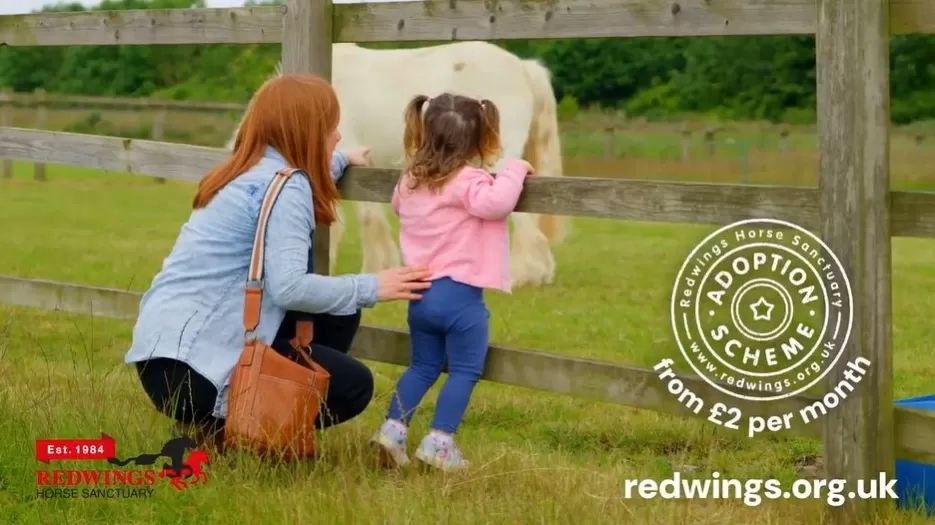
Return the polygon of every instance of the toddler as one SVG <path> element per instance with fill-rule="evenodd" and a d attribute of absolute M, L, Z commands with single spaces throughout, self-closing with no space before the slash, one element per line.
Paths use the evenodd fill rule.
<path fill-rule="evenodd" d="M 431 287 L 408 306 L 408 321 L 411 337 L 411 363 L 400 378 L 390 402 L 386 420 L 372 439 L 385 463 L 398 466 L 407 465 L 407 428 L 413 413 L 428 390 L 434 385 L 447 361 L 448 377 L 440 391 L 429 434 L 423 438 L 415 453 L 416 460 L 445 471 L 468 467 L 453 439 L 468 404 L 472 392 L 483 371 L 488 345 L 488 313 L 482 291 L 487 287 L 510 293 L 508 228 L 506 220 L 515 207 L 523 187 L 525 177 L 534 171 L 524 160 L 506 160 L 496 178 L 478 166 L 491 166 L 500 157 L 499 112 L 492 102 L 444 93 L 431 99 L 422 95 L 414 97 L 406 108 L 404 140 L 406 166 L 392 196 L 392 206 L 400 221 L 400 246 L 404 264 L 432 269 Z"/>

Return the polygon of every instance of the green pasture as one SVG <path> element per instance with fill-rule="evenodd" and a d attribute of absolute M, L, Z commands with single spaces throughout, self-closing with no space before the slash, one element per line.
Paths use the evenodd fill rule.
<path fill-rule="evenodd" d="M 34 459 L 35 438 L 91 438 L 105 432 L 116 438 L 120 456 L 156 449 L 168 438 L 169 419 L 157 414 L 122 360 L 130 339 L 132 323 L 0 305 L 0 517 L 0 523 L 45 524 L 283 524 L 393 524 L 416 523 L 593 524 L 602 523 L 724 525 L 816 525 L 823 522 L 824 500 L 766 500 L 752 508 L 737 500 L 626 500 L 621 497 L 625 478 L 666 477 L 674 471 L 704 479 L 717 470 L 724 478 L 777 478 L 790 485 L 821 452 L 817 442 L 773 436 L 753 440 L 710 423 L 483 382 L 478 388 L 458 440 L 477 467 L 471 473 L 449 476 L 415 471 L 387 472 L 372 468 L 366 441 L 382 419 L 389 391 L 402 368 L 369 362 L 377 378 L 378 395 L 363 417 L 322 434 L 323 457 L 317 462 L 287 467 L 266 465 L 242 456 L 217 457 L 208 468 L 210 484 L 178 493 L 163 483 L 145 500 L 44 500 L 35 498 L 35 469 L 46 468 Z M 671 286 L 683 258 L 712 227 L 577 219 L 567 241 L 555 249 L 558 268 L 555 286 L 518 290 L 511 296 L 489 293 L 493 339 L 495 343 L 649 367 L 664 357 L 677 357 L 668 315 Z M 29 165 L 18 164 L 13 180 L 0 180 L 0 274 L 145 291 L 188 214 L 193 185 L 171 181 L 160 185 L 145 177 L 50 166 L 48 183 L 33 182 Z M 897 398 L 931 393 L 935 370 L 930 319 L 935 315 L 935 243 L 930 239 L 893 239 L 895 385 Z M 360 252 L 353 213 L 346 214 L 351 226 L 339 254 L 339 273 L 359 270 Z M 404 327 L 404 304 L 381 305 L 364 315 L 368 324 Z M 907 525 L 929 523 L 921 514 L 893 513 L 878 523 Z M 425 431 L 437 386 L 415 420 L 413 442 Z"/>

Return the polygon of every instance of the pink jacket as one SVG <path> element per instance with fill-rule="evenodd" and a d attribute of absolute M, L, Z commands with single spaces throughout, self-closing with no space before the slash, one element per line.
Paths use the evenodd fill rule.
<path fill-rule="evenodd" d="M 405 175 L 393 193 L 391 204 L 394 211 L 400 218 L 400 248 L 405 265 L 427 267 L 433 271 L 431 280 L 443 277 L 481 288 L 491 288 L 510 293 L 509 242 L 506 219 L 515 207 L 522 190 L 527 168 L 520 160 L 505 161 L 502 169 L 496 178 L 480 168 L 465 167 L 435 195 L 422 187 L 412 193 L 408 188 Z"/>

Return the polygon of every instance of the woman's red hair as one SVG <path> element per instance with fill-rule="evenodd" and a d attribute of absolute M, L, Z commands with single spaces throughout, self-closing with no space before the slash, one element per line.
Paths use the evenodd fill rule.
<path fill-rule="evenodd" d="M 271 146 L 281 154 L 289 165 L 306 173 L 312 189 L 315 224 L 332 224 L 336 219 L 336 205 L 339 195 L 330 174 L 330 162 L 329 137 L 337 127 L 340 116 L 339 103 L 332 86 L 322 78 L 308 74 L 289 74 L 274 77 L 263 84 L 250 101 L 236 135 L 232 154 L 208 172 L 199 183 L 193 202 L 193 209 L 203 208 L 227 184 L 256 164 L 262 157 L 267 147 Z"/>

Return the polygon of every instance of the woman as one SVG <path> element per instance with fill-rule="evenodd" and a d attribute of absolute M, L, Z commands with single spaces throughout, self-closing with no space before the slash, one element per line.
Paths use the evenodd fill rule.
<path fill-rule="evenodd" d="M 371 275 L 322 276 L 309 273 L 311 238 L 316 224 L 331 224 L 336 218 L 337 190 L 334 183 L 349 162 L 366 163 L 365 150 L 345 155 L 333 152 L 338 140 L 339 103 L 330 84 L 312 75 L 284 75 L 271 78 L 253 96 L 236 137 L 232 155 L 203 176 L 193 201 L 193 210 L 163 266 L 144 295 L 125 362 L 135 364 L 144 390 L 159 410 L 181 423 L 197 426 L 201 440 L 222 438 L 230 375 L 243 348 L 243 291 L 257 225 L 259 209 L 265 190 L 277 171 L 290 166 L 304 171 L 291 176 L 272 209 L 267 228 L 263 279 L 265 291 L 256 336 L 283 354 L 290 354 L 295 319 L 314 314 L 313 359 L 331 374 L 331 382 L 318 423 L 320 429 L 353 418 L 366 408 L 372 395 L 373 377 L 367 368 L 347 354 L 360 320 L 360 309 L 382 301 L 419 299 L 418 291 L 428 288 L 429 270 L 403 267 Z"/>

